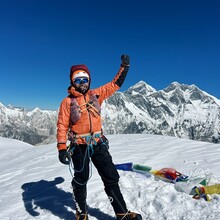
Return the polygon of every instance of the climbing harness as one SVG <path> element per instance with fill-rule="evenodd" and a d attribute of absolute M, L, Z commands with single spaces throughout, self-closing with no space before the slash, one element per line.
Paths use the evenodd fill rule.
<path fill-rule="evenodd" d="M 93 146 L 97 145 L 97 141 L 94 139 L 98 138 L 103 144 L 104 142 L 101 136 L 103 136 L 101 131 L 98 131 L 100 132 L 82 134 L 80 135 L 72 135 L 72 138 L 71 143 L 68 147 L 68 152 L 70 156 L 72 156 L 77 145 L 77 139 L 80 138 L 84 138 L 87 145 L 84 156 L 83 161 L 82 168 L 78 170 L 75 169 L 74 166 L 72 159 L 70 161 L 69 166 L 69 170 L 75 182 L 80 185 L 85 185 L 91 177 L 92 175 L 92 165 L 90 164 L 92 155 L 94 154 L 94 151 Z M 90 166 L 90 174 L 88 180 L 84 183 L 79 183 L 74 177 L 74 172 L 81 172 L 84 170 L 87 157 L 88 157 Z"/>

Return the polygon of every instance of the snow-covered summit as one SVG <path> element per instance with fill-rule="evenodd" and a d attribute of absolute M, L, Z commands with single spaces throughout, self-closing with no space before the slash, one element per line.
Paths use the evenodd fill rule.
<path fill-rule="evenodd" d="M 147 91 L 139 88 L 146 88 L 144 83 L 140 82 L 123 94 L 117 94 L 117 100 L 112 95 L 106 102 L 104 119 L 104 126 L 108 133 L 146 133 L 168 135 L 191 139 L 218 143 L 220 140 L 220 107 L 219 102 L 210 95 L 204 92 L 195 85 L 188 85 L 175 82 L 171 83 L 167 88 L 159 91 L 153 90 L 151 94 L 146 96 L 146 92 L 138 92 L 141 91 Z M 123 100 L 123 105 L 117 105 L 118 100 Z"/>
<path fill-rule="evenodd" d="M 153 87 L 149 85 L 145 82 L 143 81 L 139 81 L 138 83 L 133 86 L 132 86 L 124 93 L 132 95 L 140 94 L 145 95 L 149 95 L 154 92 L 156 92 L 156 91 Z"/>

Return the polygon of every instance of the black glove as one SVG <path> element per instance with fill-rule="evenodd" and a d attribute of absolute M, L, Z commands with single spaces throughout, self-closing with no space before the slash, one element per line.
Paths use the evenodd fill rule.
<path fill-rule="evenodd" d="M 63 149 L 61 150 L 59 150 L 59 158 L 60 162 L 66 165 L 68 165 L 70 162 L 71 158 L 68 152 L 66 151 L 68 150 Z"/>
<path fill-rule="evenodd" d="M 121 56 L 121 60 L 122 60 L 121 66 L 126 67 L 124 66 L 129 66 L 130 64 L 130 60 L 129 56 L 124 54 L 124 55 Z"/>

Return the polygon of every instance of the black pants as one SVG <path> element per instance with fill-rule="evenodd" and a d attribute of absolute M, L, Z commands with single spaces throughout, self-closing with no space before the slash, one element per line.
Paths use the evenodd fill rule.
<path fill-rule="evenodd" d="M 93 153 L 89 149 L 87 145 L 76 145 L 72 156 L 72 160 L 74 165 L 74 171 L 75 169 L 74 176 L 72 182 L 74 197 L 76 204 L 76 211 L 80 213 L 86 213 L 87 211 L 86 196 L 87 198 L 87 188 L 86 184 L 91 174 L 88 172 L 90 171 L 89 164 L 90 159 L 89 158 L 89 154 L 91 157 L 91 159 L 94 165 L 97 169 L 99 174 L 100 175 L 105 187 L 105 191 L 108 196 L 115 213 L 123 213 L 127 212 L 126 204 L 120 191 L 118 183 L 119 179 L 119 175 L 112 161 L 112 158 L 108 150 L 108 142 L 102 142 L 93 146 Z"/>

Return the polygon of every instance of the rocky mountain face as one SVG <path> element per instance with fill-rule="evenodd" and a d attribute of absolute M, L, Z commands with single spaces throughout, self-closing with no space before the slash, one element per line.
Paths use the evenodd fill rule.
<path fill-rule="evenodd" d="M 23 108 L 18 108 L 11 106 L 6 107 L 0 103 L 0 136 L 16 139 L 35 145 L 40 144 L 45 144 L 57 141 L 55 138 L 56 129 L 57 111 L 42 110 L 39 109 L 38 107 L 31 111 Z"/>
<path fill-rule="evenodd" d="M 163 90 L 157 91 L 153 88 L 141 80 L 139 83 L 130 88 L 125 92 L 121 93 L 117 93 L 104 102 L 103 108 L 104 128 L 106 132 L 111 134 L 118 133 L 148 133 L 153 134 L 174 136 L 184 138 L 209 142 L 218 143 L 220 142 L 220 101 L 217 99 L 204 92 L 194 85 L 185 85 L 174 82 Z"/>
<path fill-rule="evenodd" d="M 219 100 L 203 91 L 194 85 L 185 85 L 174 82 L 164 89 L 156 92 L 156 90 L 142 81 L 129 88 L 127 91 L 116 93 L 104 102 L 102 106 L 103 127 L 105 134 L 132 133 L 146 133 L 173 136 L 190 139 L 216 143 L 220 143 L 220 100 Z M 26 109 L 11 107 L 13 106 L 6 107 L 0 103 L 0 136 L 8 137 L 21 140 L 30 143 L 34 145 L 55 142 L 57 114 L 57 111 L 41 110 L 37 108 L 31 111 Z"/>

